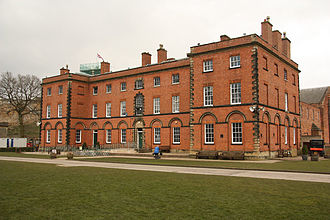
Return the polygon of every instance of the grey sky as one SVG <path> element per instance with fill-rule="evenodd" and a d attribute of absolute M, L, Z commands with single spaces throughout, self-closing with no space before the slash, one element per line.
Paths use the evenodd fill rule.
<path fill-rule="evenodd" d="M 330 85 L 330 71 L 328 70 L 330 45 L 327 41 L 330 34 L 330 0 L 290 0 L 264 1 L 251 0 L 247 1 L 197 0 L 177 1 L 171 0 L 164 1 L 150 0 L 131 1 L 127 0 L 116 1 L 110 0 L 71 1 L 67 0 L 0 0 L 0 72 L 10 71 L 14 73 L 27 74 L 34 74 L 42 78 L 59 74 L 59 69 L 67 64 L 72 72 L 79 72 L 79 64 L 99 61 L 96 57 L 97 52 L 101 54 L 106 61 L 110 62 L 112 71 L 136 67 L 141 65 L 141 52 L 150 52 L 152 56 L 152 63 L 156 62 L 156 52 L 161 42 L 168 51 L 168 57 L 173 57 L 177 59 L 185 57 L 191 46 L 217 41 L 222 34 L 226 34 L 231 37 L 239 37 L 244 33 L 249 34 L 256 33 L 260 35 L 261 29 L 260 24 L 266 16 L 270 16 L 273 30 L 286 31 L 288 37 L 291 41 L 291 49 L 292 59 L 299 64 L 300 73 L 300 88 L 310 88 Z"/>

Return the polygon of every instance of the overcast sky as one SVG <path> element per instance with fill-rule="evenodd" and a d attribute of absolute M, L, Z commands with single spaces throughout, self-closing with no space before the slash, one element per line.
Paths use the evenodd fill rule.
<path fill-rule="evenodd" d="M 96 56 L 97 52 L 107 61 L 111 63 L 111 70 L 119 70 L 141 66 L 141 52 L 148 52 L 152 54 L 152 63 L 156 62 L 156 51 L 162 43 L 168 52 L 168 57 L 178 58 L 184 58 L 193 45 L 219 41 L 220 35 L 226 34 L 230 37 L 238 37 L 244 34 L 261 34 L 261 23 L 266 16 L 270 16 L 273 30 L 286 31 L 288 37 L 291 41 L 291 58 L 299 64 L 300 74 L 300 88 L 308 88 L 324 86 L 330 86 L 329 54 L 330 48 L 329 40 L 330 32 L 330 0 L 279 0 L 275 1 L 239 0 L 234 1 L 212 0 L 168 0 L 164 1 L 152 0 L 117 0 L 79 0 L 75 1 L 65 0 L 0 0 L 0 72 L 8 71 L 21 74 L 34 74 L 41 78 L 59 74 L 59 69 L 67 64 L 72 72 L 79 72 L 79 65 L 83 63 L 91 63 L 99 61 Z"/>

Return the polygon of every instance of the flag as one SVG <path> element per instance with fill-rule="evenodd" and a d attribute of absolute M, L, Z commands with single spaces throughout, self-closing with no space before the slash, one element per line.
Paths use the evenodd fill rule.
<path fill-rule="evenodd" d="M 104 60 L 99 53 L 97 53 L 97 57 L 103 60 L 104 63 Z"/>

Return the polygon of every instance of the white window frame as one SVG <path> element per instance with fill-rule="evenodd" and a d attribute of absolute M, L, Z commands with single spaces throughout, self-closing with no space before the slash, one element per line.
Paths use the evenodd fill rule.
<path fill-rule="evenodd" d="M 58 88 L 58 93 L 59 95 L 63 94 L 63 85 L 60 85 Z"/>
<path fill-rule="evenodd" d="M 77 131 L 76 129 L 76 143 L 81 143 L 81 140 L 82 132 L 79 128 Z"/>
<path fill-rule="evenodd" d="M 112 92 L 112 88 L 111 84 L 106 84 L 106 93 L 109 94 Z"/>
<path fill-rule="evenodd" d="M 214 124 L 204 124 L 204 143 L 207 144 L 214 144 Z M 212 140 L 213 138 L 213 142 Z"/>
<path fill-rule="evenodd" d="M 285 111 L 288 111 L 288 93 L 285 93 Z"/>
<path fill-rule="evenodd" d="M 231 105 L 240 104 L 241 104 L 241 84 L 240 82 L 238 83 L 234 83 L 230 84 L 230 101 Z"/>
<path fill-rule="evenodd" d="M 141 79 L 139 79 L 135 81 L 135 89 L 143 89 L 143 80 Z"/>
<path fill-rule="evenodd" d="M 106 117 L 109 118 L 111 117 L 111 103 L 106 103 Z"/>
<path fill-rule="evenodd" d="M 213 106 L 213 86 L 207 86 L 206 87 L 205 86 L 203 90 L 204 98 L 204 106 Z"/>
<path fill-rule="evenodd" d="M 122 117 L 126 117 L 127 116 L 126 105 L 126 101 L 121 101 L 120 104 L 120 116 Z"/>
<path fill-rule="evenodd" d="M 232 144 L 242 144 L 243 142 L 243 132 L 242 123 L 240 122 L 234 122 L 232 123 L 231 124 L 231 130 Z M 237 134 L 241 137 L 236 137 L 235 133 L 236 134 Z M 241 141 L 238 141 L 234 139 L 241 139 Z M 238 131 L 234 129 L 239 129 Z"/>
<path fill-rule="evenodd" d="M 179 84 L 180 82 L 180 75 L 178 74 L 172 74 L 172 84 Z"/>
<path fill-rule="evenodd" d="M 287 74 L 287 70 L 285 69 L 284 69 L 284 80 L 288 81 L 286 80 L 288 80 Z"/>
<path fill-rule="evenodd" d="M 58 132 L 58 143 L 62 143 L 62 129 L 59 129 Z"/>
<path fill-rule="evenodd" d="M 161 142 L 161 128 L 157 127 L 155 127 L 154 130 L 154 144 L 160 144 Z"/>
<path fill-rule="evenodd" d="M 180 127 L 173 127 L 173 144 L 180 144 Z M 179 141 L 176 140 L 179 139 Z"/>
<path fill-rule="evenodd" d="M 237 56 L 231 56 L 230 59 L 230 68 L 237 68 L 241 66 L 240 63 L 240 55 L 235 55 Z"/>
<path fill-rule="evenodd" d="M 288 142 L 288 128 L 289 127 L 285 126 L 285 131 L 284 129 L 285 137 L 285 143 L 287 146 Z"/>
<path fill-rule="evenodd" d="M 159 87 L 160 85 L 160 77 L 154 77 L 154 87 Z"/>
<path fill-rule="evenodd" d="M 127 86 L 126 82 L 121 82 L 120 90 L 122 91 L 126 91 L 127 90 Z"/>
<path fill-rule="evenodd" d="M 97 95 L 98 93 L 98 86 L 94 86 L 93 89 L 93 95 Z"/>
<path fill-rule="evenodd" d="M 47 130 L 46 135 L 46 143 L 50 143 L 51 139 L 51 130 Z"/>
<path fill-rule="evenodd" d="M 109 143 L 107 144 L 111 143 L 111 129 L 107 129 L 106 132 L 106 143 Z"/>
<path fill-rule="evenodd" d="M 176 113 L 180 112 L 180 96 L 172 96 L 172 113 Z"/>
<path fill-rule="evenodd" d="M 207 60 L 203 61 L 203 72 L 212 72 L 213 70 L 213 60 L 211 59 L 209 60 Z"/>
<path fill-rule="evenodd" d="M 51 96 L 51 88 L 47 88 L 47 96 Z"/>
<path fill-rule="evenodd" d="M 62 112 L 63 114 L 62 109 L 62 104 L 58 104 L 58 118 L 62 118 Z"/>
<path fill-rule="evenodd" d="M 296 130 L 294 126 L 293 129 L 293 144 L 296 145 Z"/>
<path fill-rule="evenodd" d="M 121 129 L 121 143 L 126 143 L 127 141 L 127 130 L 125 129 Z"/>
<path fill-rule="evenodd" d="M 97 108 L 97 104 L 93 104 L 92 107 L 92 118 L 97 118 L 97 110 L 98 112 Z"/>
<path fill-rule="evenodd" d="M 153 113 L 156 114 L 160 114 L 160 99 L 161 98 L 157 97 L 153 99 Z"/>
<path fill-rule="evenodd" d="M 51 106 L 49 105 L 47 105 L 46 110 L 46 118 L 50 118 L 51 116 Z"/>

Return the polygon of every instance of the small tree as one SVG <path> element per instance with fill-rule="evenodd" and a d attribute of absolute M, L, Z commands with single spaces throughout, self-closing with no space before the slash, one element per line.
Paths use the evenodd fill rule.
<path fill-rule="evenodd" d="M 13 112 L 17 113 L 18 117 L 19 129 L 19 136 L 24 138 L 24 116 L 28 114 L 35 114 L 39 115 L 39 111 L 40 107 L 38 103 L 38 99 L 40 99 L 41 89 L 41 81 L 36 76 L 32 75 L 18 75 L 16 78 L 11 72 L 1 73 L 0 82 L 0 99 L 5 102 L 9 104 L 10 108 L 7 113 Z"/>

